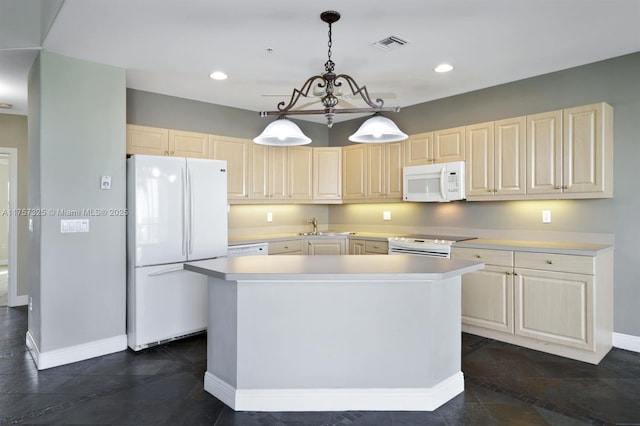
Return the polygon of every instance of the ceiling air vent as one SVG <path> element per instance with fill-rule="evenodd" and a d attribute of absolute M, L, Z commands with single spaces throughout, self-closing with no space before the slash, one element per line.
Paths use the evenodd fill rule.
<path fill-rule="evenodd" d="M 408 43 L 408 41 L 393 35 L 374 43 L 374 46 L 387 51 L 395 49 L 404 45 Z"/>

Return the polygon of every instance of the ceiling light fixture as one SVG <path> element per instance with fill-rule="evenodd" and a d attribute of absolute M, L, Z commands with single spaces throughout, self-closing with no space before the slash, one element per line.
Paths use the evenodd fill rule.
<path fill-rule="evenodd" d="M 288 104 L 283 101 L 277 104 L 277 111 L 263 111 L 259 113 L 261 117 L 276 115 L 282 118 L 270 124 L 261 135 L 254 139 L 254 142 L 271 145 L 287 145 L 288 136 L 277 140 L 262 138 L 272 124 L 282 121 L 285 115 L 314 115 L 321 114 L 325 116 L 328 127 L 332 127 L 336 114 L 349 113 L 374 113 L 373 117 L 364 122 L 358 131 L 348 139 L 355 142 L 375 142 L 379 143 L 399 141 L 408 138 L 406 134 L 400 131 L 393 121 L 380 115 L 381 112 L 399 112 L 401 107 L 384 107 L 384 101 L 379 98 L 374 101 L 371 100 L 366 86 L 360 87 L 352 77 L 346 74 L 338 74 L 334 73 L 335 64 L 332 60 L 332 24 L 340 20 L 340 14 L 335 11 L 326 11 L 320 14 L 321 20 L 328 24 L 328 59 L 325 64 L 325 70 L 323 74 L 310 77 L 300 89 L 294 89 Z M 353 96 L 359 96 L 370 107 L 364 108 L 337 108 L 339 101 L 334 92 L 340 89 L 344 82 L 349 88 Z M 301 97 L 307 98 L 310 91 L 313 98 L 313 83 L 323 90 L 324 96 L 320 99 L 324 109 L 311 110 L 293 109 L 296 104 Z M 296 139 L 302 133 L 296 125 L 297 130 L 290 137 Z M 295 124 L 286 119 L 288 123 Z"/>
<path fill-rule="evenodd" d="M 440 73 L 445 73 L 453 70 L 454 67 L 452 65 L 445 63 L 443 63 L 434 68 L 434 71 Z"/>
<path fill-rule="evenodd" d="M 209 77 L 215 80 L 225 80 L 229 77 L 223 72 L 219 71 L 214 71 L 216 72 L 212 72 L 209 76 L 211 76 Z"/>

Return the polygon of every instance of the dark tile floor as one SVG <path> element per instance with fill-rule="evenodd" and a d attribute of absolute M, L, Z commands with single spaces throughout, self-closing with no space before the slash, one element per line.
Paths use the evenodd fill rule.
<path fill-rule="evenodd" d="M 569 360 L 469 335 L 463 335 L 463 370 L 466 382 L 466 391 L 433 412 L 372 412 L 366 411 L 285 413 L 234 412 L 203 390 L 203 376 L 206 365 L 206 336 L 202 335 L 137 352 L 127 351 L 38 372 L 24 344 L 27 325 L 27 309 L 1 307 L 0 312 L 0 424 L 20 424 L 203 425 L 276 426 L 331 425 L 342 426 L 373 425 L 406 426 L 429 425 L 567 425 L 603 424 L 640 425 L 640 354 L 615 349 L 597 366 Z"/>

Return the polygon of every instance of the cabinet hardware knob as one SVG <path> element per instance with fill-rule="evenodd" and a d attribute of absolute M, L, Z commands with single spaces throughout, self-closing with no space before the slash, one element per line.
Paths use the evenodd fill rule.
<path fill-rule="evenodd" d="M 562 186 L 562 189 L 566 189 L 565 190 L 569 188 L 567 187 L 569 186 L 566 185 Z"/>
<path fill-rule="evenodd" d="M 170 154 L 172 156 L 176 153 L 173 151 L 171 151 Z"/>
<path fill-rule="evenodd" d="M 474 255 L 477 256 L 475 257 L 479 259 L 482 257 L 478 254 Z"/>
<path fill-rule="evenodd" d="M 509 272 L 506 272 L 506 275 L 511 276 L 509 275 L 513 275 Z"/>
<path fill-rule="evenodd" d="M 169 155 L 169 152 L 168 151 L 164 151 L 164 155 Z"/>
<path fill-rule="evenodd" d="M 563 189 L 562 188 L 562 187 L 557 185 L 553 188 L 557 190 Z"/>
<path fill-rule="evenodd" d="M 514 272 L 513 274 L 514 276 L 518 276 L 518 273 Z"/>
<path fill-rule="evenodd" d="M 245 193 L 244 197 L 248 197 L 250 195 L 246 194 Z"/>
<path fill-rule="evenodd" d="M 546 263 L 551 265 L 552 263 L 553 265 L 553 261 L 551 260 L 547 260 Z"/>
<path fill-rule="evenodd" d="M 487 192 L 491 193 L 494 191 L 491 189 L 487 189 Z"/>
<path fill-rule="evenodd" d="M 288 249 L 289 247 L 288 246 L 284 246 L 284 249 Z"/>

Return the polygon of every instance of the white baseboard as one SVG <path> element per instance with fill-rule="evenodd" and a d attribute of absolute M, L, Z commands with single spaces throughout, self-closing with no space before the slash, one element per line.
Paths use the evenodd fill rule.
<path fill-rule="evenodd" d="M 14 300 L 8 305 L 11 307 L 24 306 L 28 304 L 28 295 L 19 295 L 21 296 L 16 296 Z"/>
<path fill-rule="evenodd" d="M 41 352 L 31 334 L 27 331 L 26 338 L 26 343 L 39 371 L 41 370 L 84 360 L 121 351 L 127 349 L 127 340 L 126 335 L 122 335 L 60 349 L 45 352 Z"/>
<path fill-rule="evenodd" d="M 640 353 L 640 336 L 636 336 L 623 334 L 619 333 L 613 333 L 613 346 L 620 349 L 623 349 Z"/>
<path fill-rule="evenodd" d="M 324 389 L 255 389 L 249 390 L 237 389 L 207 371 L 204 378 L 204 389 L 236 411 L 337 411 L 356 410 L 379 411 L 433 411 L 460 393 L 464 391 L 464 379 L 462 371 L 457 373 L 430 388 L 361 388 L 352 389 L 346 388 Z"/>

